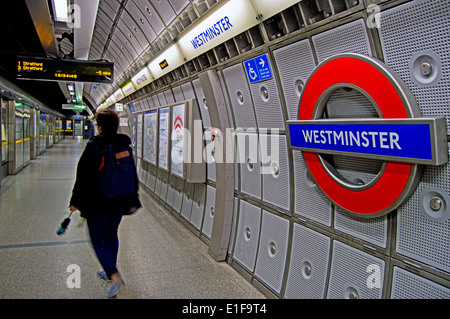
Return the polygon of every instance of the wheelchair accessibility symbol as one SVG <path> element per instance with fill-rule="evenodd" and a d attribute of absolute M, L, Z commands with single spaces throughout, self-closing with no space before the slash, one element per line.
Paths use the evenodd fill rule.
<path fill-rule="evenodd" d="M 250 60 L 245 61 L 244 64 L 248 78 L 250 83 L 252 83 L 269 79 L 273 77 L 269 62 L 268 63 L 268 58 L 267 54 L 263 54 L 254 58 Z"/>

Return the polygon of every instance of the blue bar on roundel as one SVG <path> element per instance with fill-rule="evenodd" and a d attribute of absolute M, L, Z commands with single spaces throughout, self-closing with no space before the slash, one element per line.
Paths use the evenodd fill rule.
<path fill-rule="evenodd" d="M 291 142 L 291 146 L 305 150 L 319 153 L 321 152 L 358 154 L 397 158 L 425 160 L 432 160 L 432 143 L 430 133 L 430 125 L 426 124 L 324 124 L 304 124 L 290 123 L 289 127 Z"/>

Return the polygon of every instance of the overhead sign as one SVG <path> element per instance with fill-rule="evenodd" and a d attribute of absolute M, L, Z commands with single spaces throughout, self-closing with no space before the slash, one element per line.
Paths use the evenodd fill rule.
<path fill-rule="evenodd" d="M 267 54 L 263 54 L 250 60 L 245 61 L 244 64 L 249 82 L 252 83 L 256 82 L 270 79 L 273 77 L 272 72 L 268 59 Z"/>
<path fill-rule="evenodd" d="M 445 128 L 445 118 L 420 118 L 414 119 L 394 120 L 390 119 L 370 120 L 366 119 L 348 120 L 331 120 L 297 121 L 289 123 L 289 128 L 292 135 L 291 140 L 291 146 L 306 151 L 330 154 L 345 154 L 352 156 L 381 159 L 383 160 L 416 163 L 431 165 L 439 165 L 446 162 L 446 158 L 440 155 L 439 150 L 436 146 L 440 135 Z"/>
<path fill-rule="evenodd" d="M 357 54 L 345 54 L 335 56 L 321 63 L 312 73 L 306 84 L 300 101 L 298 121 L 288 121 L 292 149 L 302 150 L 306 164 L 316 183 L 333 203 L 349 213 L 362 217 L 377 217 L 389 213 L 406 201 L 414 190 L 420 178 L 419 164 L 440 165 L 448 162 L 446 127 L 444 118 L 422 118 L 420 111 L 412 95 L 404 83 L 381 62 L 373 58 Z M 370 99 L 376 108 L 380 118 L 360 119 L 321 119 L 328 98 L 339 88 L 349 88 L 356 89 Z M 356 185 L 343 180 L 337 171 L 321 154 L 338 154 L 348 156 L 382 159 L 386 162 L 374 180 L 364 185 Z"/>
<path fill-rule="evenodd" d="M 87 108 L 87 106 L 86 105 L 72 104 L 62 104 L 62 109 L 71 110 L 83 110 Z"/>
<path fill-rule="evenodd" d="M 17 56 L 17 79 L 32 79 L 37 80 L 60 81 L 82 82 L 113 83 L 114 68 L 114 64 L 110 62 L 105 62 L 76 60 L 56 59 L 36 57 Z"/>

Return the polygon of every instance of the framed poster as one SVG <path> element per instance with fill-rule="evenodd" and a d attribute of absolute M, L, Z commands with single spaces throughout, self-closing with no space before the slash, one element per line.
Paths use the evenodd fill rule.
<path fill-rule="evenodd" d="M 138 158 L 142 158 L 142 131 L 143 127 L 142 118 L 142 113 L 138 113 L 137 117 L 136 130 L 136 154 Z"/>
<path fill-rule="evenodd" d="M 157 141 L 158 135 L 158 110 L 154 109 L 144 113 L 144 127 L 143 150 L 143 159 L 148 162 L 152 164 L 157 165 L 157 155 L 158 139 Z"/>
<path fill-rule="evenodd" d="M 171 160 L 171 173 L 180 177 L 184 179 L 184 161 L 183 157 L 184 153 L 185 138 L 184 134 L 185 122 L 185 103 L 172 106 L 172 118 L 171 125 L 172 129 Z"/>
<path fill-rule="evenodd" d="M 169 143 L 170 117 L 170 107 L 164 107 L 159 109 L 159 137 L 158 160 L 158 166 L 163 169 L 168 170 Z"/>

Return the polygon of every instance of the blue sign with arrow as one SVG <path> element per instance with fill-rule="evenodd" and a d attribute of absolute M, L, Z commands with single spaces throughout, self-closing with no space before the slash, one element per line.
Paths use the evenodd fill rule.
<path fill-rule="evenodd" d="M 267 54 L 264 54 L 244 62 L 245 67 L 248 79 L 250 83 L 252 83 L 270 79 L 273 78 L 272 72 L 269 63 Z"/>

